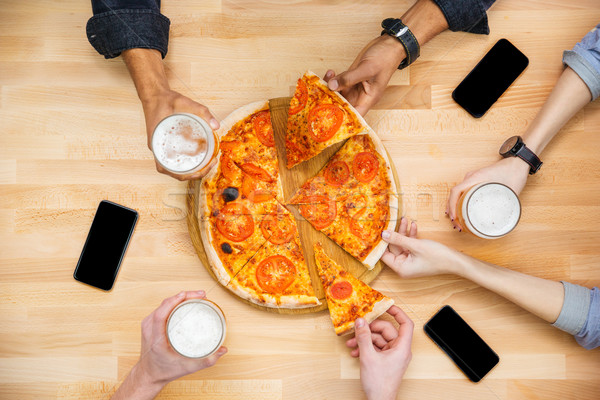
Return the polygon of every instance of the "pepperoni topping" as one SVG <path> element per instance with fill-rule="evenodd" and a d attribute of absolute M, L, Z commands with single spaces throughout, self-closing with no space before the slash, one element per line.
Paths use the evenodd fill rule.
<path fill-rule="evenodd" d="M 353 173 L 356 178 L 360 181 L 364 183 L 368 183 L 377 175 L 379 168 L 379 161 L 375 155 L 371 152 L 361 152 L 356 155 L 353 160 L 352 167 Z"/>
<path fill-rule="evenodd" d="M 347 281 L 340 281 L 332 285 L 329 290 L 330 294 L 334 299 L 339 300 L 343 300 L 347 298 L 352 294 L 353 290 L 352 285 Z"/>
<path fill-rule="evenodd" d="M 299 206 L 299 210 L 302 216 L 308 220 L 316 229 L 321 230 L 330 225 L 335 220 L 337 213 L 337 207 L 335 202 L 326 196 L 308 196 L 306 200 L 309 204 L 303 204 Z"/>
<path fill-rule="evenodd" d="M 262 221 L 260 227 L 263 236 L 273 244 L 285 244 L 292 240 L 296 231 L 294 222 L 290 218 L 283 215 L 274 213 L 266 216 Z"/>
<path fill-rule="evenodd" d="M 349 180 L 350 176 L 350 170 L 347 163 L 343 161 L 335 161 L 328 166 L 324 173 L 324 177 L 327 183 L 332 186 L 336 187 L 340 187 Z"/>
<path fill-rule="evenodd" d="M 325 142 L 335 135 L 335 133 L 339 130 L 344 118 L 344 112 L 340 107 L 334 104 L 326 104 L 315 107 L 311 110 L 308 116 L 309 133 L 316 142 Z"/>
<path fill-rule="evenodd" d="M 302 79 L 299 79 L 297 85 L 296 91 L 291 101 L 289 111 L 289 115 L 294 115 L 301 111 L 305 108 L 307 101 L 308 97 L 308 93 L 306 85 Z"/>
<path fill-rule="evenodd" d="M 221 209 L 217 217 L 216 226 L 219 232 L 229 240 L 235 242 L 240 242 L 251 236 L 254 230 L 254 222 L 248 209 L 239 203 L 229 203 Z"/>
<path fill-rule="evenodd" d="M 279 255 L 274 255 L 263 260 L 258 266 L 256 270 L 256 278 L 259 285 L 264 291 L 273 294 L 280 294 L 289 286 L 293 283 L 296 277 L 296 269 L 294 265 L 287 257 Z"/>
<path fill-rule="evenodd" d="M 252 120 L 252 122 L 256 136 L 262 144 L 269 147 L 275 147 L 274 135 L 271 123 L 271 119 L 269 111 L 262 111 L 256 114 Z"/>

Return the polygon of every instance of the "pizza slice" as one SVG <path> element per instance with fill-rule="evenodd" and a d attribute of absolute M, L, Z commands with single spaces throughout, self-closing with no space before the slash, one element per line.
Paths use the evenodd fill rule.
<path fill-rule="evenodd" d="M 316 176 L 307 181 L 290 200 L 288 204 L 299 204 L 299 213 L 318 230 L 323 232 L 346 251 L 372 269 L 383 253 L 388 245 L 380 238 L 384 229 L 395 229 L 398 202 L 395 184 L 391 177 L 391 171 L 385 150 L 378 151 L 372 139 L 366 135 L 359 135 L 349 139 L 344 145 L 329 161 Z"/>
<path fill-rule="evenodd" d="M 310 71 L 307 71 L 298 81 L 295 94 L 291 101 L 289 110 L 285 143 L 286 150 L 287 168 L 290 168 L 315 156 L 331 145 L 358 134 L 373 132 L 358 112 L 338 93 L 329 89 L 326 82 Z"/>
<path fill-rule="evenodd" d="M 261 232 L 266 239 L 266 243 L 234 277 L 229 284 L 229 288 L 240 297 L 259 305 L 276 308 L 303 308 L 315 306 L 321 304 L 315 294 L 311 283 L 309 271 L 301 249 L 299 236 L 295 222 L 291 214 L 284 208 L 280 206 L 277 211 L 264 217 L 260 226 Z"/>
<path fill-rule="evenodd" d="M 357 318 L 361 317 L 370 323 L 390 308 L 395 303 L 392 299 L 385 296 L 361 281 L 345 270 L 325 254 L 321 243 L 317 242 L 314 246 L 315 260 L 326 297 L 331 319 L 337 336 L 354 332 L 354 323 Z"/>

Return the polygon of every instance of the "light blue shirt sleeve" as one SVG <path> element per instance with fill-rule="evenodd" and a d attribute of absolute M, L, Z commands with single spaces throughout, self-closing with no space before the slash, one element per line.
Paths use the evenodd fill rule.
<path fill-rule="evenodd" d="M 553 326 L 558 328 L 575 336 L 577 342 L 583 347 L 587 349 L 592 349 L 600 346 L 600 291 L 597 287 L 590 289 L 577 285 L 566 282 L 562 282 L 565 296 L 563 306 L 559 315 Z"/>
<path fill-rule="evenodd" d="M 600 96 L 600 23 L 595 28 L 586 35 L 580 42 L 576 44 L 572 50 L 563 51 L 563 63 L 572 68 L 587 85 L 592 95 L 592 101 Z"/>

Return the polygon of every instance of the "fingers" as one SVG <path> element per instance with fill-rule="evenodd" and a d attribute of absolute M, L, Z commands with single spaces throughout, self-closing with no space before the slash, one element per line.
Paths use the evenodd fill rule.
<path fill-rule="evenodd" d="M 355 322 L 355 337 L 357 341 L 358 347 L 362 356 L 362 357 L 369 356 L 375 353 L 375 349 L 374 349 L 371 336 L 371 332 L 369 326 L 363 318 L 358 318 Z"/>
<path fill-rule="evenodd" d="M 219 129 L 220 125 L 218 121 L 206 106 L 193 101 L 194 105 L 194 114 L 204 119 L 210 126 L 214 130 Z"/>
<path fill-rule="evenodd" d="M 414 323 L 403 310 L 398 307 L 394 305 L 387 312 L 392 315 L 399 325 L 398 332 L 398 341 L 394 345 L 394 347 L 402 346 L 405 350 L 410 351 L 410 346 L 411 346 L 414 328 Z"/>
<path fill-rule="evenodd" d="M 464 181 L 452 188 L 449 195 L 447 203 L 446 212 L 451 220 L 455 228 L 458 228 L 461 232 L 463 227 L 460 224 L 457 219 L 457 204 L 461 195 L 466 190 L 473 184 L 469 179 L 472 175 L 467 174 Z"/>
<path fill-rule="evenodd" d="M 208 357 L 200 361 L 200 365 L 199 370 L 202 369 L 211 367 L 215 365 L 220 358 L 228 352 L 228 350 L 225 346 L 221 346 L 215 353 Z"/>
<path fill-rule="evenodd" d="M 349 88 L 359 83 L 372 79 L 375 74 L 369 62 L 363 62 L 358 64 L 357 68 L 353 69 L 343 72 L 329 80 L 328 87 L 332 90 L 336 90 L 341 91 Z"/>
<path fill-rule="evenodd" d="M 324 79 L 327 83 L 328 82 L 334 77 L 335 77 L 335 72 L 331 69 L 327 71 L 324 77 Z"/>
<path fill-rule="evenodd" d="M 407 235 L 411 238 L 416 239 L 417 237 L 417 226 L 416 222 L 412 221 L 411 223 L 410 230 Z"/>
<path fill-rule="evenodd" d="M 370 327 L 372 334 L 379 334 L 384 340 L 389 341 L 394 340 L 398 335 L 397 329 L 391 322 L 378 319 L 371 323 Z"/>
<path fill-rule="evenodd" d="M 419 240 L 414 237 L 408 237 L 401 233 L 400 233 L 387 230 L 382 233 L 382 239 L 388 243 L 399 247 L 405 251 L 409 251 L 413 252 L 419 250 Z M 414 232 L 416 236 L 416 224 L 412 223 L 414 224 Z M 413 228 L 411 223 L 411 232 L 413 232 Z"/>
<path fill-rule="evenodd" d="M 161 323 L 165 322 L 171 312 L 177 305 L 181 303 L 187 299 L 200 298 L 205 298 L 205 292 L 201 290 L 194 292 L 181 292 L 174 296 L 168 298 L 164 300 L 161 304 L 153 313 L 153 321 Z"/>

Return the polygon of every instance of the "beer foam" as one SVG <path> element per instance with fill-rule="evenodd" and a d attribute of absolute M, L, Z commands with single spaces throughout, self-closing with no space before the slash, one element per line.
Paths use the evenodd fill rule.
<path fill-rule="evenodd" d="M 217 311 L 208 305 L 198 302 L 190 302 L 183 305 L 174 311 L 169 320 L 167 330 L 170 343 L 179 353 L 188 357 L 198 358 L 206 356 L 214 351 L 221 343 L 224 333 L 224 323 Z"/>
<path fill-rule="evenodd" d="M 207 140 L 209 133 L 204 125 L 193 117 L 183 114 L 175 114 L 165 119 L 159 123 L 154 132 L 152 140 L 152 146 L 154 154 L 159 163 L 169 170 L 176 172 L 184 172 L 193 170 L 202 164 L 210 150 Z"/>
<path fill-rule="evenodd" d="M 494 237 L 504 235 L 511 231 L 519 221 L 520 215 L 520 204 L 518 198 L 514 192 L 507 187 L 503 185 L 495 183 L 490 183 L 482 186 L 473 192 L 467 203 L 466 214 L 471 225 L 481 234 Z"/>

